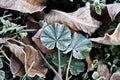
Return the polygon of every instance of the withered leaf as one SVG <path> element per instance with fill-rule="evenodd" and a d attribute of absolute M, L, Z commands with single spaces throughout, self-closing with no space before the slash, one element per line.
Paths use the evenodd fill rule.
<path fill-rule="evenodd" d="M 90 56 L 89 54 L 86 58 L 87 66 L 88 66 L 88 70 L 92 70 L 92 61 L 90 57 Z"/>
<path fill-rule="evenodd" d="M 120 11 L 120 3 L 113 3 L 115 4 L 111 4 L 107 5 L 108 12 L 110 16 L 112 21 L 114 20 L 116 16 Z"/>
<path fill-rule="evenodd" d="M 49 12 L 49 13 L 45 15 L 44 20 L 48 23 L 55 23 L 56 22 L 61 23 L 66 25 L 70 28 L 75 31 L 82 31 L 89 34 L 94 33 L 94 32 L 98 27 L 99 29 L 99 27 L 101 23 L 98 21 L 92 18 L 90 12 L 90 8 L 88 7 L 81 7 L 83 8 L 79 8 L 77 11 L 70 13 L 68 13 L 57 10 L 53 10 Z"/>
<path fill-rule="evenodd" d="M 43 30 L 43 28 L 39 29 L 38 31 L 34 36 L 33 38 L 32 36 L 32 39 L 42 52 L 48 54 L 52 54 L 56 51 L 54 49 L 52 50 L 47 49 L 45 46 L 44 47 L 40 39 L 40 36 Z"/>
<path fill-rule="evenodd" d="M 120 72 L 117 72 L 113 73 L 110 79 L 111 80 L 120 80 Z"/>
<path fill-rule="evenodd" d="M 0 3 L 0 7 L 2 8 L 9 9 L 16 10 L 26 13 L 33 13 L 38 11 L 42 11 L 45 7 L 46 2 L 48 1 L 46 0 L 1 0 Z"/>
<path fill-rule="evenodd" d="M 25 74 L 25 70 L 23 65 L 19 59 L 14 55 L 12 53 L 10 60 L 10 69 L 14 77 L 17 75 L 18 76 L 24 75 Z"/>
<path fill-rule="evenodd" d="M 99 76 L 103 76 L 107 79 L 104 80 L 110 80 L 110 78 L 111 74 L 110 74 L 109 70 L 106 65 L 104 65 L 102 61 L 101 59 L 98 63 L 98 66 L 97 71 L 99 74 Z"/>
<path fill-rule="evenodd" d="M 43 61 L 40 55 L 39 55 L 37 50 L 31 46 L 30 45 L 26 45 L 23 43 L 19 41 L 12 39 L 11 41 L 10 39 L 6 45 L 10 50 L 15 57 L 14 58 L 16 59 L 16 58 L 20 60 L 15 60 L 14 61 L 12 57 L 12 60 L 10 60 L 15 62 L 14 64 L 12 61 L 11 65 L 12 69 L 11 67 L 12 70 L 15 76 L 16 73 L 14 73 L 15 72 L 18 72 L 23 74 L 23 69 L 20 69 L 23 68 L 24 67 L 25 73 L 27 73 L 30 77 L 34 77 L 36 74 L 40 76 L 41 77 L 45 77 L 45 75 L 47 71 L 47 70 L 43 65 L 44 62 Z M 22 63 L 24 66 L 22 67 L 21 64 Z M 17 63 L 18 62 L 20 61 L 21 63 Z M 14 65 L 14 66 L 12 65 L 13 63 Z M 15 69 L 14 69 L 15 67 L 17 68 Z M 19 64 L 19 67 L 16 66 L 18 66 Z M 15 71 L 16 70 L 18 71 Z"/>
<path fill-rule="evenodd" d="M 113 33 L 114 34 L 109 35 L 108 33 L 105 33 L 104 37 L 92 38 L 90 38 L 91 41 L 103 44 L 110 45 L 120 45 L 120 22 L 117 27 Z"/>
<path fill-rule="evenodd" d="M 0 39 L 0 44 L 7 42 L 6 41 L 5 39 L 1 38 Z"/>

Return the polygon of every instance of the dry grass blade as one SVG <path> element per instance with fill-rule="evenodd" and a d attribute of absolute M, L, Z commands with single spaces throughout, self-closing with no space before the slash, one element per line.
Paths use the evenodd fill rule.
<path fill-rule="evenodd" d="M 108 12 L 110 16 L 112 21 L 114 20 L 116 16 L 120 11 L 120 3 L 113 3 L 115 4 L 111 4 L 107 5 Z"/>
<path fill-rule="evenodd" d="M 114 34 L 109 35 L 108 33 L 105 33 L 104 37 L 92 38 L 90 38 L 91 41 L 103 44 L 110 45 L 120 45 L 120 22 L 117 27 L 113 33 Z"/>
<path fill-rule="evenodd" d="M 38 11 L 42 11 L 45 7 L 45 3 L 46 5 L 47 0 L 1 0 L 0 3 L 0 7 L 3 8 L 8 9 L 17 10 L 21 12 L 28 13 L 33 13 Z"/>

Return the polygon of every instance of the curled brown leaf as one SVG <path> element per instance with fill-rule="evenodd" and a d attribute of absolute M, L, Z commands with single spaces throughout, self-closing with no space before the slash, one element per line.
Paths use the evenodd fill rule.
<path fill-rule="evenodd" d="M 99 73 L 99 76 L 103 76 L 107 79 L 104 80 L 110 80 L 110 77 L 111 75 L 108 68 L 106 68 L 108 67 L 104 65 L 101 59 L 98 64 L 97 72 Z"/>
<path fill-rule="evenodd" d="M 0 3 L 0 7 L 2 8 L 9 9 L 16 10 L 26 13 L 33 13 L 38 11 L 42 11 L 45 7 L 46 2 L 48 1 L 46 0 L 1 0 Z"/>
<path fill-rule="evenodd" d="M 120 3 L 113 3 L 115 4 L 111 4 L 107 5 L 107 9 L 112 21 L 114 20 L 116 16 L 120 11 Z"/>
<path fill-rule="evenodd" d="M 117 27 L 113 33 L 114 34 L 109 35 L 108 33 L 105 33 L 104 37 L 92 38 L 90 38 L 91 41 L 103 44 L 110 45 L 120 45 L 120 22 Z"/>
<path fill-rule="evenodd" d="M 7 42 L 6 41 L 5 39 L 1 38 L 0 39 L 0 44 Z"/>
<path fill-rule="evenodd" d="M 10 60 L 10 69 L 14 77 L 17 75 L 17 76 L 21 76 L 25 74 L 25 71 L 24 66 L 21 62 L 16 56 L 12 54 Z"/>
<path fill-rule="evenodd" d="M 120 72 L 117 72 L 113 73 L 110 79 L 111 80 L 120 80 Z"/>
<path fill-rule="evenodd" d="M 91 16 L 90 12 L 90 8 L 88 7 L 82 7 L 81 9 L 80 7 L 77 11 L 70 13 L 68 13 L 57 10 L 53 10 L 49 12 L 49 13 L 45 15 L 44 20 L 48 23 L 55 23 L 56 22 L 61 23 L 66 25 L 70 28 L 75 31 L 82 31 L 86 33 L 90 34 L 94 33 L 95 30 L 99 28 L 101 23 L 93 18 Z"/>
<path fill-rule="evenodd" d="M 8 40 L 7 44 L 6 45 L 10 50 L 14 56 L 12 56 L 11 61 L 11 70 L 14 75 L 19 75 L 24 74 L 24 72 L 30 76 L 33 77 L 37 74 L 38 75 L 41 77 L 45 77 L 45 75 L 47 71 L 47 69 L 43 66 L 44 62 L 41 57 L 38 53 L 38 51 L 36 49 L 29 45 L 25 45 L 25 44 L 19 41 L 12 39 L 13 40 Z M 26 71 L 23 71 L 24 70 Z"/>
<path fill-rule="evenodd" d="M 92 70 L 92 61 L 90 57 L 90 56 L 89 54 L 86 58 L 87 66 L 88 66 L 88 70 Z"/>

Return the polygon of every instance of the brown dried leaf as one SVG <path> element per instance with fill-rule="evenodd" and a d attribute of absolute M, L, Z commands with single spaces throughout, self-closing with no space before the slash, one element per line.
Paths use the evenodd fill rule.
<path fill-rule="evenodd" d="M 38 51 L 31 46 L 30 45 L 26 45 L 23 43 L 19 41 L 12 39 L 13 40 L 9 40 L 8 44 L 6 45 L 15 56 L 15 57 L 19 59 L 19 61 L 22 62 L 20 63 L 19 63 L 15 62 L 16 61 L 15 60 L 11 60 L 14 61 L 14 63 L 15 61 L 14 66 L 10 66 L 13 67 L 12 69 L 13 73 L 15 74 L 17 73 L 14 73 L 15 72 L 19 71 L 19 74 L 20 73 L 19 69 L 21 67 L 19 67 L 17 68 L 18 65 L 22 65 L 20 64 L 22 63 L 24 66 L 23 66 L 25 70 L 25 71 L 29 76 L 34 77 L 36 74 L 40 76 L 41 77 L 45 77 L 45 75 L 47 71 L 46 67 L 45 69 L 43 65 L 43 60 L 42 59 L 38 53 Z M 16 68 L 18 69 L 14 69 L 15 66 L 16 64 Z M 20 70 L 22 70 L 24 69 L 20 69 Z"/>
<path fill-rule="evenodd" d="M 98 64 L 97 72 L 99 73 L 99 76 L 103 76 L 107 79 L 105 80 L 110 80 L 110 77 L 111 75 L 108 68 L 106 68 L 108 67 L 104 65 L 101 59 Z"/>
<path fill-rule="evenodd" d="M 10 69 L 14 77 L 17 75 L 18 76 L 24 75 L 25 73 L 24 65 L 22 64 L 20 60 L 16 57 L 14 57 L 16 56 L 12 54 L 10 60 L 11 60 L 10 63 Z"/>
<path fill-rule="evenodd" d="M 42 52 L 48 54 L 52 54 L 56 51 L 55 50 L 51 50 L 47 49 L 44 45 L 43 47 L 42 43 L 40 39 L 40 36 L 42 32 L 43 28 L 39 29 L 38 31 L 34 36 L 33 38 L 32 36 L 32 39 Z"/>
<path fill-rule="evenodd" d="M 117 72 L 113 73 L 110 79 L 111 80 L 120 80 L 120 72 Z"/>
<path fill-rule="evenodd" d="M 90 57 L 90 56 L 89 54 L 86 58 L 87 66 L 88 66 L 88 70 L 92 70 L 92 61 Z"/>
<path fill-rule="evenodd" d="M 26 13 L 33 13 L 38 11 L 42 11 L 45 7 L 46 2 L 48 1 L 46 0 L 1 0 L 0 3 L 0 7 L 2 8 L 9 9 L 16 10 Z"/>
<path fill-rule="evenodd" d="M 7 42 L 6 41 L 5 39 L 1 38 L 0 39 L 0 44 Z"/>
<path fill-rule="evenodd" d="M 77 11 L 70 13 L 68 13 L 57 10 L 53 10 L 49 12 L 49 13 L 45 15 L 44 20 L 48 23 L 55 23 L 56 22 L 64 24 L 71 28 L 72 30 L 77 31 L 82 31 L 89 34 L 94 33 L 95 30 L 100 27 L 100 22 L 92 18 L 90 13 L 90 9 L 87 7 L 82 7 L 81 9 L 80 7 Z"/>
<path fill-rule="evenodd" d="M 109 35 L 108 33 L 105 33 L 104 37 L 92 38 L 90 38 L 91 41 L 104 44 L 109 45 L 120 45 L 120 22 L 117 27 L 113 33 L 114 34 Z"/>
<path fill-rule="evenodd" d="M 112 21 L 114 20 L 116 16 L 120 11 L 120 3 L 113 3 L 115 4 L 111 4 L 107 5 L 108 12 L 110 16 Z"/>

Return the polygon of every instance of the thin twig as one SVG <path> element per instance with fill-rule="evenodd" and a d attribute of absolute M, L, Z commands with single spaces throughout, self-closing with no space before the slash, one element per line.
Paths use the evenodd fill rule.
<path fill-rule="evenodd" d="M 34 32 L 38 30 L 36 29 L 26 29 L 21 31 L 25 32 Z"/>
<path fill-rule="evenodd" d="M 4 52 L 5 51 L 1 51 L 1 52 L 9 62 L 11 61 Z"/>

